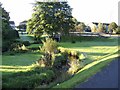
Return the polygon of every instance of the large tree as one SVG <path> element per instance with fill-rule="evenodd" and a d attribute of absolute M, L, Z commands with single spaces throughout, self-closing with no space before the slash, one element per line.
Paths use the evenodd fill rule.
<path fill-rule="evenodd" d="M 76 31 L 80 32 L 84 32 L 86 25 L 82 22 L 76 26 Z"/>
<path fill-rule="evenodd" d="M 105 31 L 105 27 L 104 27 L 103 23 L 99 23 L 98 26 L 97 31 L 100 33 Z"/>
<path fill-rule="evenodd" d="M 26 31 L 26 25 L 27 21 L 25 20 L 21 22 L 20 23 L 17 27 L 18 29 L 22 31 Z"/>
<path fill-rule="evenodd" d="M 111 31 L 111 30 L 116 32 L 116 28 L 118 27 L 116 23 L 115 22 L 111 22 L 108 27 L 108 30 Z"/>
<path fill-rule="evenodd" d="M 3 8 L 2 9 L 2 5 L 1 3 L 0 8 L 2 12 L 1 18 L 2 20 L 2 39 L 4 40 L 8 40 L 18 38 L 19 36 L 17 31 L 12 29 L 12 28 L 9 23 L 10 17 L 8 12 Z"/>
<path fill-rule="evenodd" d="M 40 37 L 41 34 L 45 32 L 51 35 L 54 31 L 54 33 L 60 32 L 62 34 L 68 34 L 69 30 L 72 28 L 74 28 L 74 21 L 71 13 L 72 9 L 67 3 L 68 2 L 39 2 L 37 1 L 34 6 L 34 10 L 33 8 L 34 11 L 32 15 L 32 17 L 29 21 L 28 19 L 27 28 L 27 32 L 30 33 L 34 33 L 36 37 Z"/>
<path fill-rule="evenodd" d="M 12 28 L 9 23 L 10 17 L 8 12 L 3 8 L 2 9 L 2 4 L 0 4 L 0 15 L 1 13 L 0 19 L 2 22 L 2 27 L 1 26 L 0 28 L 2 28 L 2 47 L 2 51 L 7 51 L 9 49 L 10 45 L 12 43 L 12 39 L 13 40 L 17 38 L 19 38 L 19 35 L 17 31 L 12 29 Z"/>

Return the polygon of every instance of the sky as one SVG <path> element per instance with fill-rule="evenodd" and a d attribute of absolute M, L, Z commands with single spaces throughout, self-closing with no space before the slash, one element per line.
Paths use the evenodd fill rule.
<path fill-rule="evenodd" d="M 87 23 L 94 22 L 98 22 L 107 23 L 116 22 L 118 25 L 118 4 L 119 0 L 67 0 L 69 5 L 70 5 L 72 9 L 73 8 L 72 14 L 78 21 Z M 8 11 L 10 15 L 11 21 L 15 21 L 16 26 L 20 24 L 19 23 L 25 20 L 29 20 L 27 19 L 31 18 L 33 6 L 32 3 L 36 2 L 34 1 L 36 0 L 0 0 L 0 1 L 3 5 L 1 6 L 3 7 Z"/>

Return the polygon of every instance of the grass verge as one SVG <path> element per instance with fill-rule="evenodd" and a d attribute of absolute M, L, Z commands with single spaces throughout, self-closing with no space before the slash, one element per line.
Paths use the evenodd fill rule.
<path fill-rule="evenodd" d="M 89 64 L 75 74 L 74 77 L 73 77 L 70 79 L 60 84 L 53 87 L 51 88 L 71 88 L 71 89 L 75 87 L 76 85 L 81 83 L 92 76 L 93 75 L 97 73 L 98 72 L 108 64 L 114 59 L 119 56 L 118 55 L 117 53 L 112 55 L 111 55 L 105 58 L 98 61 L 96 61 L 92 63 Z"/>

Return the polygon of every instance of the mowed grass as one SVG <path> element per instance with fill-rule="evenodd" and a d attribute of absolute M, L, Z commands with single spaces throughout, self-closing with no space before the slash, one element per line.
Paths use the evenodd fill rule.
<path fill-rule="evenodd" d="M 104 42 L 102 38 L 102 40 L 98 40 L 98 41 L 94 39 L 89 41 L 86 41 L 82 40 L 81 42 L 77 42 L 73 44 L 74 43 L 68 42 L 60 42 L 59 45 L 60 46 L 74 50 L 77 50 L 81 52 L 86 54 L 87 56 L 86 62 L 89 64 L 86 66 L 81 70 L 71 79 L 62 83 L 58 86 L 53 87 L 56 88 L 69 88 L 74 87 L 77 83 L 81 83 L 82 82 L 98 71 L 108 63 L 113 60 L 113 58 L 117 57 L 118 45 L 118 39 L 112 39 L 104 38 Z M 4 73 L 3 74 L 3 78 L 5 74 L 11 74 L 17 72 L 25 71 L 29 71 L 29 70 L 33 63 L 40 58 L 41 54 L 39 53 L 25 53 L 21 54 L 17 54 L 13 56 L 9 55 L 3 55 L 2 58 L 2 66 L 0 66 L 0 72 Z M 25 35 L 26 36 L 22 35 L 24 36 L 21 36 L 22 40 L 27 41 L 34 42 L 33 37 Z M 29 46 L 27 47 L 29 48 L 42 46 L 38 44 L 33 44 Z"/>
<path fill-rule="evenodd" d="M 33 35 L 22 34 L 18 35 L 20 36 L 20 39 L 18 40 L 25 41 L 29 41 L 31 43 L 35 42 L 34 41 L 34 39 Z"/>
<path fill-rule="evenodd" d="M 83 82 L 93 75 L 99 71 L 103 68 L 113 60 L 117 60 L 115 59 L 119 56 L 118 54 L 119 48 L 118 43 L 118 39 L 116 38 L 109 40 L 105 42 L 101 41 L 103 40 L 95 41 L 90 41 L 78 42 L 74 44 L 70 43 L 66 42 L 68 43 L 60 43 L 60 45 L 66 48 L 67 48 L 80 51 L 86 53 L 88 57 L 87 58 L 88 62 L 89 64 L 84 67 L 84 68 L 80 70 L 70 79 L 53 87 L 54 88 L 73 88 L 78 84 L 82 83 Z M 92 63 L 89 63 L 90 62 Z"/>
<path fill-rule="evenodd" d="M 17 54 L 13 56 L 9 55 L 3 55 L 2 58 L 2 66 L 0 66 L 0 73 L 1 71 L 3 75 L 5 74 L 9 74 L 12 73 L 10 74 L 17 72 L 25 71 L 29 69 L 29 67 L 33 64 L 40 58 L 41 54 L 38 53 L 34 54 L 30 53 L 32 54 L 28 53 L 23 53 L 25 54 Z"/>
<path fill-rule="evenodd" d="M 106 41 L 105 42 L 101 40 L 97 41 L 92 40 L 94 41 L 85 41 L 73 43 L 69 42 L 60 43 L 60 46 L 73 50 L 76 50 L 81 52 L 87 55 L 87 59 L 91 61 L 99 60 L 110 54 L 118 51 L 118 39 L 116 38 L 114 39 L 113 39 Z M 107 40 L 106 37 L 105 39 Z"/>
<path fill-rule="evenodd" d="M 8 74 L 16 72 L 24 71 L 30 68 L 28 67 L 30 66 L 38 60 L 41 56 L 42 55 L 38 52 L 34 53 L 36 52 L 28 52 L 26 53 L 21 53 L 13 55 L 8 55 L 10 54 L 6 55 L 7 54 L 4 55 L 3 53 L 2 58 L 2 65 L 0 67 L 0 72 L 2 72 L 3 74 L 7 74 L 10 73 Z M 21 35 L 23 34 L 20 34 L 20 39 L 18 40 L 23 41 L 29 41 L 30 43 L 34 42 L 34 40 L 33 36 L 25 34 Z M 35 45 L 37 44 L 32 44 L 30 47 L 35 47 L 33 46 L 38 47 L 41 45 L 39 44 Z M 29 46 L 27 47 L 28 48 L 29 48 Z"/>

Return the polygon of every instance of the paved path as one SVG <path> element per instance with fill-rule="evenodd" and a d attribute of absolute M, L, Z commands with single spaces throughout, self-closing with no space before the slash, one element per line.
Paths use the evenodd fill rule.
<path fill-rule="evenodd" d="M 105 68 L 101 71 L 96 74 L 90 78 L 85 82 L 84 82 L 81 84 L 76 86 L 75 88 L 118 88 L 118 60 L 115 60 L 113 61 Z M 119 63 L 120 65 L 120 60 Z"/>

